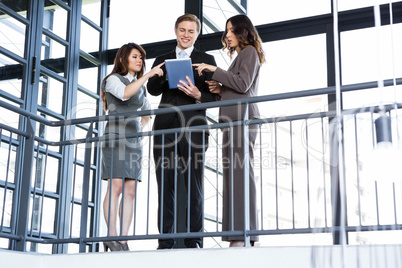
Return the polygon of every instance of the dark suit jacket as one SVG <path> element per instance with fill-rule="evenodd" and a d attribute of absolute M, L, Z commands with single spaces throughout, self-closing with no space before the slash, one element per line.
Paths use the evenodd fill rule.
<path fill-rule="evenodd" d="M 166 79 L 166 73 L 165 64 L 162 67 L 164 73 L 163 77 L 154 76 L 148 80 L 147 88 L 149 93 L 154 96 L 162 95 L 159 108 L 184 105 L 195 104 L 196 100 L 193 98 L 186 95 L 185 93 L 178 89 L 169 89 L 168 83 Z M 157 115 L 154 122 L 154 130 L 169 128 L 172 122 L 176 116 L 179 116 L 179 121 L 184 120 L 185 126 L 203 125 L 207 123 L 205 110 L 198 110 L 194 111 L 189 111 L 185 112 L 181 115 L 176 113 Z M 205 82 L 207 80 L 211 80 L 212 73 L 204 73 L 200 77 L 193 66 L 195 85 L 202 93 L 201 102 L 207 102 L 214 101 L 219 99 L 219 95 L 210 93 L 208 86 Z M 200 51 L 195 48 L 190 56 L 192 63 L 204 63 L 216 66 L 215 60 L 213 56 Z M 152 68 L 168 59 L 176 59 L 176 53 L 174 50 L 169 53 L 157 57 L 154 62 Z"/>

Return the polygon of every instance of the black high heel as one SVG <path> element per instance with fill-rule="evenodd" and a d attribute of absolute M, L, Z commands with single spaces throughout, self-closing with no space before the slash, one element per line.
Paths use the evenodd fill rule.
<path fill-rule="evenodd" d="M 103 242 L 104 247 L 104 251 L 107 252 L 109 248 L 110 250 L 111 251 L 123 251 L 123 245 L 121 243 L 114 241 L 105 241 L 107 242 Z"/>
<path fill-rule="evenodd" d="M 123 251 L 129 251 L 128 243 L 126 242 L 127 243 L 117 242 L 120 244 Z"/>

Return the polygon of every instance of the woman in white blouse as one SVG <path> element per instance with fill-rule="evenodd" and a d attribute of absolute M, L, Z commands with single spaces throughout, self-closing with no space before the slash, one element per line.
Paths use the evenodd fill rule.
<path fill-rule="evenodd" d="M 135 194 L 136 180 L 141 181 L 141 171 L 142 149 L 140 138 L 126 138 L 126 136 L 141 131 L 141 127 L 148 123 L 149 117 L 132 116 L 125 118 L 119 117 L 115 118 L 111 117 L 105 128 L 105 136 L 109 138 L 103 143 L 102 150 L 103 157 L 102 168 L 102 179 L 109 181 L 103 204 L 104 217 L 108 228 L 108 236 L 127 235 L 133 216 L 133 209 Z M 115 58 L 113 71 L 102 80 L 101 95 L 103 101 L 104 111 L 111 115 L 117 115 L 123 113 L 127 113 L 143 109 L 149 109 L 149 105 L 144 84 L 148 79 L 156 75 L 162 76 L 161 64 L 144 74 L 146 52 L 139 44 L 129 43 L 122 46 L 118 51 Z M 104 241 L 104 250 L 125 251 L 129 250 L 127 241 Z M 117 227 L 117 217 L 118 213 L 121 223 L 121 229 Z"/>

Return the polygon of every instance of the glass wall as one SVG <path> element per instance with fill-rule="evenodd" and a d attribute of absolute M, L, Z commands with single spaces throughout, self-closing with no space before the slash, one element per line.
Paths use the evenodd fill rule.
<path fill-rule="evenodd" d="M 174 26 L 176 18 L 185 12 L 185 2 L 181 0 L 168 1 L 86 0 L 69 1 L 63 0 L 13 1 L 0 1 L 0 100 L 17 107 L 25 107 L 28 111 L 53 121 L 102 115 L 102 104 L 99 97 L 101 80 L 112 69 L 107 66 L 104 51 L 115 49 L 128 42 L 157 45 L 164 41 L 175 39 Z M 240 13 L 247 14 L 256 26 L 261 26 L 268 31 L 280 23 L 293 26 L 287 29 L 274 28 L 283 35 L 279 37 L 265 37 L 263 47 L 268 61 L 261 67 L 259 95 L 268 95 L 322 88 L 333 85 L 330 81 L 333 76 L 330 36 L 332 29 L 329 21 L 325 29 L 313 34 L 296 26 L 304 19 L 314 21 L 315 16 L 331 15 L 331 0 L 314 0 L 304 1 L 290 0 L 284 1 L 223 1 L 203 0 L 203 35 L 224 31 L 226 19 Z M 35 208 L 28 222 L 34 236 L 42 232 L 44 236 L 54 236 L 58 230 L 54 227 L 61 222 L 65 224 L 63 232 L 74 237 L 78 235 L 80 216 L 80 200 L 82 192 L 83 148 L 79 146 L 47 146 L 39 142 L 34 145 L 34 155 L 32 160 L 24 162 L 24 152 L 20 152 L 21 144 L 14 133 L 3 130 L 0 134 L 1 139 L 0 152 L 0 229 L 12 232 L 12 220 L 19 208 L 12 202 L 25 197 L 16 195 L 16 182 L 22 178 L 23 164 L 28 163 L 32 177 L 29 183 L 32 189 L 26 196 L 30 205 Z M 402 76 L 402 38 L 402 25 L 398 24 L 372 27 L 340 32 L 341 77 L 343 85 L 371 82 L 380 79 L 395 79 Z M 294 100 L 271 102 L 267 105 L 260 105 L 261 113 L 264 117 L 279 117 L 328 110 L 328 96 L 323 95 Z M 342 94 L 344 108 L 353 108 L 382 103 L 392 103 L 401 99 L 400 86 L 381 89 L 370 89 Z M 105 226 L 98 228 L 101 210 L 97 205 L 103 194 L 95 196 L 95 186 L 100 185 L 98 168 L 101 159 L 98 148 L 93 148 L 90 174 L 91 194 L 90 199 L 91 231 L 104 234 Z M 51 127 L 38 122 L 34 127 L 37 136 L 50 141 L 84 138 L 89 125 L 85 124 L 67 130 L 63 127 Z M 0 106 L 0 124 L 24 130 L 28 127 L 18 115 Z M 339 0 L 339 12 L 386 3 L 390 1 Z M 213 54 L 219 67 L 227 69 L 232 61 L 220 48 L 222 44 L 218 42 L 206 53 Z M 30 242 L 28 250 L 48 252 L 78 252 L 76 247 L 40 245 Z M 206 195 L 211 200 L 221 186 L 214 181 L 215 173 L 208 171 Z M 149 96 L 152 108 L 158 107 L 160 97 Z M 218 216 L 212 208 L 209 212 L 207 200 L 205 213 L 213 219 Z M 94 135 L 101 135 L 104 125 L 96 123 Z M 10 247 L 6 239 L 0 239 L 0 248 Z M 217 117 L 218 108 L 208 110 L 209 116 Z M 152 67 L 153 57 L 146 60 L 147 70 Z M 280 125 L 283 132 L 288 134 L 289 128 L 285 125 Z M 66 205 L 66 211 L 60 212 L 61 205 Z M 77 172 L 76 180 L 72 182 L 73 172 Z M 214 148 L 210 148 L 207 153 L 215 153 Z M 110 13 L 106 3 L 110 3 Z M 60 193 L 70 193 L 64 197 Z M 41 15 L 36 19 L 33 14 Z"/>
<path fill-rule="evenodd" d="M 30 22 L 27 18 L 27 12 L 29 1 L 19 1 L 18 4 L 12 3 L 7 7 L 3 6 L 0 1 L 0 100 L 10 105 L 18 107 L 24 104 L 26 83 L 24 80 L 28 67 L 26 52 L 25 50 Z M 0 231 L 4 232 L 11 233 L 14 227 L 13 222 L 15 216 L 14 201 L 17 196 L 16 191 L 18 178 L 16 176 L 20 168 L 15 164 L 19 162 L 21 145 L 18 141 L 18 135 L 10 131 L 5 131 L 4 126 L 9 126 L 18 129 L 20 125 L 20 119 L 18 114 L 14 113 L 0 105 L 0 122 L 1 126 L 0 137 Z M 0 238 L 0 248 L 8 248 L 8 239 Z"/>
<path fill-rule="evenodd" d="M 175 39 L 174 26 L 177 17 L 184 14 L 184 0 L 175 0 L 167 1 L 163 0 L 149 1 L 136 1 L 114 0 L 110 2 L 110 10 L 109 33 L 108 46 L 110 49 L 114 48 L 118 48 L 124 44 L 130 42 L 141 44 L 167 40 L 171 39 Z"/>
<path fill-rule="evenodd" d="M 103 30 L 105 23 L 106 6 L 103 1 L 85 0 L 74 1 L 64 0 L 49 0 L 27 1 L 0 1 L 0 100 L 19 107 L 26 107 L 27 111 L 52 121 L 99 115 L 99 78 L 105 70 L 101 68 L 100 51 L 105 50 L 100 41 L 108 35 Z M 77 228 L 78 217 L 73 221 L 69 214 L 79 212 L 64 208 L 66 203 L 71 202 L 80 207 L 81 192 L 76 191 L 77 196 L 63 194 L 71 191 L 73 165 L 83 161 L 73 159 L 75 147 L 69 146 L 52 146 L 36 141 L 33 146 L 34 153 L 32 159 L 26 159 L 26 153 L 30 150 L 18 136 L 3 130 L 1 134 L 1 149 L 10 156 L 5 162 L 0 159 L 1 172 L 0 183 L 0 228 L 13 233 L 12 218 L 24 217 L 24 211 L 20 211 L 20 203 L 27 203 L 33 212 L 26 217 L 30 235 L 46 237 L 53 236 L 62 231 L 68 234 L 67 230 Z M 73 139 L 81 135 L 86 135 L 87 126 L 83 125 L 76 129 L 52 126 L 42 123 L 34 123 L 35 135 L 48 141 L 56 142 L 62 139 Z M 27 126 L 25 121 L 21 122 L 17 114 L 0 107 L 0 123 L 24 131 Z M 65 245 L 45 246 L 29 242 L 26 251 L 61 252 L 68 250 Z M 28 177 L 31 174 L 27 193 L 21 193 L 21 197 L 16 197 L 13 190 L 17 187 L 23 187 L 13 184 L 24 176 Z M 99 160 L 97 148 L 94 148 L 90 185 L 94 185 L 99 175 L 96 171 Z M 16 246 L 0 238 L 0 247 L 4 248 Z M 90 216 L 97 217 L 93 207 L 89 207 Z M 75 187 L 81 187 L 79 179 Z M 64 226 L 65 230 L 58 229 L 57 226 Z M 13 199 L 22 201 L 12 203 Z M 18 151 L 23 146 L 24 152 Z M 94 126 L 96 134 L 98 126 Z M 90 201 L 94 203 L 93 195 Z M 90 222 L 96 222 L 93 217 Z M 34 14 L 41 14 L 37 18 Z"/>
<path fill-rule="evenodd" d="M 402 51 L 399 49 L 402 45 L 402 24 L 391 25 L 355 30 L 341 33 L 342 73 L 342 82 L 344 85 L 376 81 L 381 80 L 392 80 L 402 77 Z M 356 92 L 349 92 L 344 94 L 344 102 L 345 108 L 355 108 L 365 106 L 372 106 L 400 102 L 402 98 L 400 91 L 400 86 L 392 86 L 392 87 L 369 89 Z"/>
<path fill-rule="evenodd" d="M 247 3 L 247 8 L 248 14 L 255 25 L 279 22 L 284 21 L 308 17 L 331 13 L 331 0 L 314 0 L 300 1 L 296 0 L 274 1 L 267 1 L 262 4 L 262 1 L 258 1 L 248 0 Z"/>

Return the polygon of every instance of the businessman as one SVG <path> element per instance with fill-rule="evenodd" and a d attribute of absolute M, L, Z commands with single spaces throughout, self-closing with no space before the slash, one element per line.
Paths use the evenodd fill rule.
<path fill-rule="evenodd" d="M 204 154 L 208 146 L 209 133 L 200 131 L 193 132 L 159 135 L 155 135 L 153 149 L 158 189 L 158 226 L 160 233 L 172 233 L 174 229 L 174 216 L 175 210 L 174 203 L 177 186 L 177 179 L 182 178 L 186 189 L 189 193 L 189 203 L 190 207 L 187 211 L 190 224 L 189 228 L 190 232 L 201 232 L 203 228 L 203 172 Z M 206 81 L 211 79 L 210 73 L 205 73 L 200 76 L 193 67 L 194 79 L 194 84 L 189 80 L 180 82 L 179 88 L 169 89 L 166 73 L 165 64 L 163 68 L 164 76 L 150 78 L 147 85 L 149 93 L 154 96 L 158 96 L 162 94 L 159 108 L 170 107 L 215 101 L 219 99 L 219 95 L 210 93 Z M 156 57 L 152 66 L 156 66 L 168 59 L 183 58 L 191 58 L 193 64 L 198 63 L 206 63 L 217 66 L 214 57 L 193 47 L 201 30 L 200 20 L 194 15 L 186 13 L 177 19 L 175 25 L 175 31 L 177 42 L 176 48 L 169 53 Z M 203 125 L 207 124 L 205 109 L 181 112 L 179 111 L 155 116 L 153 129 L 158 130 Z M 185 238 L 184 243 L 187 248 L 199 248 L 203 247 L 201 237 L 195 238 Z M 158 239 L 158 249 L 166 249 L 173 248 L 175 243 L 173 239 Z M 179 172 L 183 175 L 178 177 Z"/>

